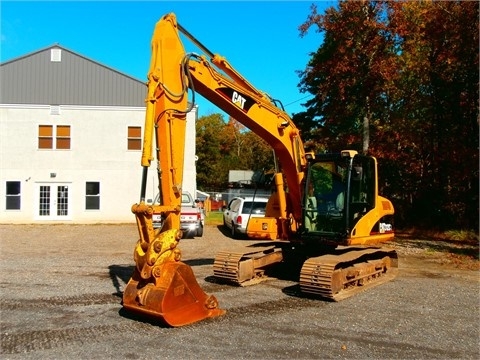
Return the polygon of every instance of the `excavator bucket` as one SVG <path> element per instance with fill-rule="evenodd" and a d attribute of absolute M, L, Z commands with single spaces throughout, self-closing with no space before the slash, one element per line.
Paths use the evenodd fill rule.
<path fill-rule="evenodd" d="M 179 260 L 179 252 L 175 247 L 179 237 L 171 230 L 161 234 L 150 246 L 142 248 L 142 240 L 137 245 L 135 256 L 137 266 L 132 277 L 125 288 L 123 296 L 123 306 L 128 310 L 161 320 L 169 326 L 176 327 L 187 325 L 204 319 L 223 315 L 226 311 L 218 308 L 218 301 L 214 296 L 205 294 L 197 282 L 191 267 Z M 168 256 L 162 259 L 162 255 Z"/>
<path fill-rule="evenodd" d="M 176 327 L 186 325 L 208 318 L 222 315 L 226 312 L 218 308 L 218 303 L 216 298 L 212 295 L 205 294 L 198 284 L 191 268 L 183 262 L 169 262 L 162 265 L 161 273 L 157 286 L 151 283 L 143 286 L 136 271 L 134 275 L 128 284 L 124 292 L 123 301 L 123 305 L 126 309 L 136 312 L 146 314 L 154 318 L 160 319 L 170 326 Z"/>

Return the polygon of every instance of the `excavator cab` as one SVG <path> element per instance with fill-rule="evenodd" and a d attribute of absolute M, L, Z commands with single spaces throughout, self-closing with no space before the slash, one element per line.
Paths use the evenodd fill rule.
<path fill-rule="evenodd" d="M 343 151 L 335 154 L 321 154 L 310 160 L 307 167 L 306 187 L 303 210 L 304 230 L 305 236 L 325 239 L 341 245 L 348 245 L 375 242 L 375 234 L 382 234 L 378 242 L 383 242 L 386 235 L 391 234 L 393 238 L 393 227 L 392 223 L 393 209 L 388 200 L 378 196 L 377 173 L 377 165 L 374 157 L 360 155 L 355 151 Z"/>
<path fill-rule="evenodd" d="M 310 252 L 311 257 L 304 262 L 300 274 L 300 287 L 302 292 L 338 301 L 342 300 L 368 288 L 392 280 L 398 272 L 398 258 L 395 250 L 377 247 L 382 243 L 393 239 L 393 206 L 389 200 L 378 195 L 377 166 L 375 157 L 359 155 L 356 151 L 347 150 L 336 154 L 321 154 L 308 160 L 305 183 L 306 189 L 302 208 L 303 226 L 301 233 L 302 240 L 314 249 L 329 249 L 317 256 Z"/>

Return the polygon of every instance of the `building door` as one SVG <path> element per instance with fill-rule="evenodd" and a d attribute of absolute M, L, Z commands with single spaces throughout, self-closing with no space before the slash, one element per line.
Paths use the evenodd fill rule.
<path fill-rule="evenodd" d="M 70 217 L 69 190 L 68 184 L 55 184 L 49 183 L 47 184 L 38 184 L 38 200 L 36 212 L 37 218 L 43 220 L 62 220 Z"/>

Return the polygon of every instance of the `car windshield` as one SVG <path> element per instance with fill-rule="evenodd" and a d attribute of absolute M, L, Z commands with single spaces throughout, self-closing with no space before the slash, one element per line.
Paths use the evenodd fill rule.
<path fill-rule="evenodd" d="M 265 214 L 266 202 L 259 202 L 245 201 L 243 206 L 242 213 L 245 214 L 251 214 L 249 213 L 255 214 L 259 214 L 263 215 Z"/>

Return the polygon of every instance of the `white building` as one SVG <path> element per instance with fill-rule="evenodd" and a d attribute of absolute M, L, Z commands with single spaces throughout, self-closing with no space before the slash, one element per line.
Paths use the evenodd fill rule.
<path fill-rule="evenodd" d="M 139 202 L 142 170 L 140 163 L 145 110 L 144 100 L 146 93 L 145 83 L 77 54 L 58 45 L 0 64 L 0 198 L 2 202 L 0 209 L 0 223 L 99 223 L 134 222 L 134 216 L 130 211 L 132 204 Z M 196 189 L 195 154 L 195 122 L 197 115 L 195 107 L 187 116 L 187 132 L 184 177 L 183 189 L 195 194 Z M 153 199 L 157 193 L 156 164 L 152 163 L 148 176 L 147 199 Z"/>

